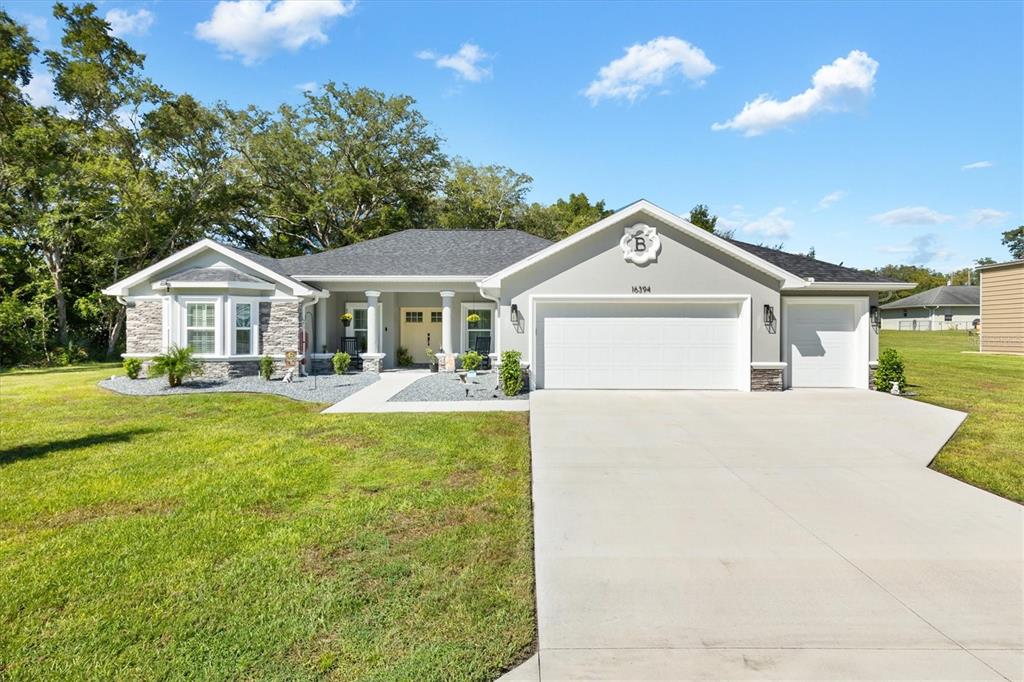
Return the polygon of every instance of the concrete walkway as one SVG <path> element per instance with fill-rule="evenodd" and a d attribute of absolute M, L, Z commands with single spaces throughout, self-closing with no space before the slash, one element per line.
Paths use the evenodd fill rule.
<path fill-rule="evenodd" d="M 380 373 L 380 380 L 322 411 L 322 414 L 349 413 L 431 412 L 482 412 L 505 411 L 529 411 L 529 400 L 449 401 L 427 401 L 387 402 L 394 396 L 412 383 L 430 374 L 428 369 L 388 370 Z"/>
<path fill-rule="evenodd" d="M 582 680 L 669 679 L 1021 679 L 1024 675 L 1024 508 L 925 468 L 960 423 L 964 414 L 868 391 L 819 390 L 764 394 L 712 392 L 538 392 L 532 396 L 531 422 L 539 642 L 538 655 L 506 679 Z"/>

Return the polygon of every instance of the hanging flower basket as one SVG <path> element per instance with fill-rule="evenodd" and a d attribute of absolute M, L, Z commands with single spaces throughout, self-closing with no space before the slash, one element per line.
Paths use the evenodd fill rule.
<path fill-rule="evenodd" d="M 353 319 L 353 314 L 350 312 L 346 312 L 339 316 L 344 326 L 347 327 L 350 325 Z"/>
<path fill-rule="evenodd" d="M 475 323 L 480 322 L 481 318 L 479 314 L 473 313 L 467 316 L 466 321 L 469 323 Z"/>

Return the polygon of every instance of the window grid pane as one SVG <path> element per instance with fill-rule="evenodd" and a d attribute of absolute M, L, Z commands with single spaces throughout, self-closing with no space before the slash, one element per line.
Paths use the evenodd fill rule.
<path fill-rule="evenodd" d="M 214 304 L 210 303 L 189 303 L 187 306 L 187 327 L 192 328 L 214 328 Z"/>
<path fill-rule="evenodd" d="M 243 329 L 236 329 L 235 338 L 235 353 L 241 355 L 251 354 L 251 333 L 249 329 Z"/>
<path fill-rule="evenodd" d="M 251 304 L 236 304 L 235 311 L 235 324 L 236 328 L 249 328 L 251 325 Z"/>
<path fill-rule="evenodd" d="M 355 309 L 352 311 L 353 317 L 352 326 L 354 330 L 367 330 L 367 309 Z"/>
<path fill-rule="evenodd" d="M 189 329 L 187 335 L 188 346 L 196 353 L 203 354 L 212 354 L 215 349 L 214 330 Z"/>
<path fill-rule="evenodd" d="M 431 323 L 439 323 L 443 322 L 443 313 L 440 311 L 431 311 Z"/>

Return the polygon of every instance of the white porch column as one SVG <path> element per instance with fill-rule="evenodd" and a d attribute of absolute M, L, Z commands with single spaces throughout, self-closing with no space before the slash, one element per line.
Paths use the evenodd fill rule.
<path fill-rule="evenodd" d="M 315 342 L 317 346 L 310 351 L 316 353 L 327 352 L 324 345 L 328 345 L 327 332 L 327 298 L 320 298 L 317 302 L 315 311 L 316 323 L 316 327 Z"/>
<path fill-rule="evenodd" d="M 454 353 L 453 343 L 452 324 L 453 319 L 452 308 L 454 293 L 453 291 L 441 291 L 440 293 L 442 300 L 442 340 L 441 347 L 445 353 Z"/>
<path fill-rule="evenodd" d="M 380 291 L 365 291 L 367 299 L 367 352 L 362 354 L 363 364 L 363 372 L 380 372 L 385 354 L 380 352 L 379 325 L 378 317 L 379 311 L 379 301 Z"/>

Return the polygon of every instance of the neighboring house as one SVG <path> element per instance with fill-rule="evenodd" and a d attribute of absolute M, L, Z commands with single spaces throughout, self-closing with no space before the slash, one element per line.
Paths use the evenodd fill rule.
<path fill-rule="evenodd" d="M 878 350 L 877 292 L 910 289 L 911 285 L 794 254 L 718 237 L 648 202 L 639 201 L 556 244 L 515 230 L 410 230 L 314 255 L 273 259 L 204 240 L 103 290 L 128 305 L 126 355 L 147 359 L 173 345 L 190 345 L 212 374 L 254 374 L 260 354 L 283 360 L 288 350 L 319 371 L 339 347 L 361 355 L 366 372 L 395 366 L 398 347 L 406 348 L 416 362 L 426 362 L 425 348 L 455 354 L 474 349 L 496 354 L 511 349 L 520 351 L 533 388 L 624 388 L 776 390 L 786 387 L 867 387 Z"/>
<path fill-rule="evenodd" d="M 980 275 L 981 305 L 981 317 L 980 350 L 984 352 L 1011 353 L 1024 353 L 1024 259 L 983 266 L 976 268 Z"/>
<path fill-rule="evenodd" d="M 882 329 L 909 331 L 966 330 L 977 328 L 980 316 L 979 286 L 946 286 L 937 287 L 881 306 Z"/>

